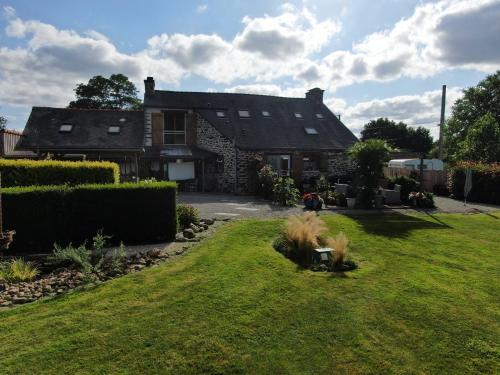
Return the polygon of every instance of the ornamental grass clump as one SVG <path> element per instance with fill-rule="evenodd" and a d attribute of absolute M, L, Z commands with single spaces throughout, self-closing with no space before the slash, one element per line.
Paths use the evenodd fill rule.
<path fill-rule="evenodd" d="M 321 218 L 313 212 L 308 212 L 301 215 L 292 215 L 287 221 L 285 225 L 285 236 L 292 247 L 291 256 L 300 260 L 305 260 L 309 258 L 312 251 L 320 245 L 320 236 L 327 231 L 327 227 Z"/>
<path fill-rule="evenodd" d="M 13 260 L 0 263 L 0 281 L 13 282 L 21 282 L 28 281 L 32 280 L 38 276 L 40 272 L 36 266 L 33 262 L 27 262 L 20 258 L 18 259 L 13 259 Z"/>
<path fill-rule="evenodd" d="M 331 254 L 331 261 L 333 269 L 337 269 L 341 267 L 345 260 L 347 255 L 347 250 L 349 243 L 347 236 L 341 231 L 337 236 L 328 238 L 326 240 L 327 245 L 332 249 Z"/>

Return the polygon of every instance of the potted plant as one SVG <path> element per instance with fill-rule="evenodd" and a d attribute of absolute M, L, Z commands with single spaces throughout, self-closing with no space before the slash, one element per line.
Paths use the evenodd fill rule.
<path fill-rule="evenodd" d="M 379 209 L 383 208 L 383 198 L 384 198 L 382 194 L 382 189 L 378 189 L 374 199 L 375 207 L 375 208 Z"/>
<path fill-rule="evenodd" d="M 13 240 L 14 234 L 15 236 L 15 231 L 11 230 L 3 231 L 3 220 L 2 199 L 1 177 L 1 172 L 0 174 L 0 252 L 1 252 L 8 249 Z"/>
<path fill-rule="evenodd" d="M 351 209 L 355 207 L 356 203 L 357 190 L 355 187 L 351 186 L 350 185 L 347 189 L 347 195 L 346 199 L 347 203 L 347 207 Z"/>

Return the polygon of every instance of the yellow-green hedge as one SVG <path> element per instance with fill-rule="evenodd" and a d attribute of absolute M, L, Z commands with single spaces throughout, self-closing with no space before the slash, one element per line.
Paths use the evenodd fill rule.
<path fill-rule="evenodd" d="M 66 184 L 73 185 L 88 184 L 119 183 L 119 168 L 117 164 L 110 162 L 88 161 L 66 161 L 44 160 L 18 160 L 0 159 L 0 171 L 2 179 L 2 186 L 7 187 L 21 186 L 60 185 Z"/>

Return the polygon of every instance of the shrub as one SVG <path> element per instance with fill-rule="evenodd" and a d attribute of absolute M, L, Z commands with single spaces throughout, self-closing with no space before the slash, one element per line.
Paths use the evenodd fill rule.
<path fill-rule="evenodd" d="M 321 175 L 319 179 L 317 180 L 316 184 L 316 188 L 317 192 L 322 193 L 328 192 L 330 190 L 330 186 L 328 181 L 324 175 Z"/>
<path fill-rule="evenodd" d="M 373 201 L 375 197 L 375 193 L 372 188 L 369 188 L 365 186 L 359 189 L 356 197 L 358 203 L 362 208 L 366 208 L 367 209 L 372 208 L 373 204 Z"/>
<path fill-rule="evenodd" d="M 292 206 L 296 204 L 300 196 L 299 191 L 295 186 L 294 180 L 289 177 L 279 177 L 275 183 L 273 189 L 273 200 L 282 206 Z"/>
<path fill-rule="evenodd" d="M 38 268 L 31 262 L 27 262 L 22 259 L 13 259 L 13 260 L 5 262 L 0 263 L 0 281 L 15 282 L 21 282 L 33 280 L 39 273 Z"/>
<path fill-rule="evenodd" d="M 16 230 L 16 236 L 11 246 L 11 251 L 34 252 L 42 252 L 52 249 L 54 242 L 66 247 L 69 243 L 82 243 L 93 236 L 101 228 L 105 234 L 112 236 L 112 242 L 117 244 L 121 241 L 128 243 L 142 243 L 174 240 L 176 232 L 176 185 L 172 182 L 159 182 L 157 183 L 133 183 L 98 185 L 27 187 L 3 189 L 4 222 L 6 227 Z"/>
<path fill-rule="evenodd" d="M 346 235 L 342 231 L 335 237 L 331 238 L 327 238 L 326 242 L 328 247 L 332 248 L 331 258 L 332 268 L 336 269 L 340 268 L 344 262 L 347 254 L 347 249 L 349 241 Z"/>
<path fill-rule="evenodd" d="M 411 192 L 419 191 L 420 187 L 420 183 L 416 179 L 406 176 L 400 176 L 389 179 L 388 188 L 393 189 L 396 184 L 401 186 L 401 194 L 400 194 L 402 202 L 408 202 L 409 196 Z"/>
<path fill-rule="evenodd" d="M 355 143 L 348 151 L 350 157 L 356 161 L 357 169 L 357 178 L 361 186 L 373 187 L 377 187 L 378 180 L 382 175 L 384 162 L 389 161 L 389 153 L 391 150 L 384 140 L 377 139 L 371 139 Z"/>
<path fill-rule="evenodd" d="M 327 229 L 325 223 L 314 212 L 309 212 L 301 215 L 294 215 L 288 218 L 285 224 L 285 237 L 291 245 L 291 252 L 290 257 L 301 261 L 309 259 L 313 249 L 318 247 L 320 243 L 320 237 Z"/>
<path fill-rule="evenodd" d="M 272 199 L 273 195 L 273 191 L 275 183 L 278 177 L 277 173 L 272 169 L 271 165 L 264 165 L 258 173 L 258 191 L 259 195 L 260 195 L 266 199 Z"/>
<path fill-rule="evenodd" d="M 62 247 L 56 244 L 54 246 L 53 254 L 47 258 L 48 263 L 56 267 L 66 267 L 73 266 L 78 269 L 85 271 L 90 271 L 91 267 L 89 256 L 89 252 L 85 245 L 74 247 L 70 244 L 66 247 Z"/>
<path fill-rule="evenodd" d="M 2 176 L 2 186 L 7 187 L 21 186 L 60 185 L 68 184 L 68 185 L 91 184 L 119 183 L 119 168 L 117 164 L 112 162 L 80 161 L 27 160 L 18 160 L 0 159 L 0 172 Z"/>
<path fill-rule="evenodd" d="M 199 222 L 199 213 L 197 209 L 190 205 L 178 204 L 177 207 L 177 218 L 180 228 L 187 228 L 191 223 L 198 224 Z"/>
<path fill-rule="evenodd" d="M 453 197 L 459 199 L 464 199 L 465 172 L 467 168 L 472 168 L 472 188 L 468 195 L 467 200 L 474 202 L 488 203 L 500 205 L 500 163 L 495 163 L 489 164 L 469 162 L 461 162 L 452 167 L 448 175 L 448 188 Z"/>
<path fill-rule="evenodd" d="M 333 191 L 332 195 L 335 200 L 335 204 L 338 206 L 342 206 L 343 207 L 347 206 L 347 202 L 346 195 L 342 193 L 334 192 Z"/>

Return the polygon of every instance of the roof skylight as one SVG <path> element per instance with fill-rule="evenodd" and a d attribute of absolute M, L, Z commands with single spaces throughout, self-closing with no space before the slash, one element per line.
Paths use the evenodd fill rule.
<path fill-rule="evenodd" d="M 264 111 L 263 109 L 262 114 L 264 117 L 269 117 L 271 116 L 269 111 L 265 110 Z"/>
<path fill-rule="evenodd" d="M 225 115 L 225 111 L 220 110 L 216 111 L 216 113 L 217 117 L 222 118 L 223 118 L 227 115 Z"/>
<path fill-rule="evenodd" d="M 294 115 L 296 118 L 301 119 L 303 118 L 302 113 L 298 112 L 295 112 Z"/>
<path fill-rule="evenodd" d="M 59 132 L 66 133 L 67 133 L 71 132 L 73 128 L 73 124 L 61 124 L 59 128 Z"/>
<path fill-rule="evenodd" d="M 111 134 L 119 134 L 120 132 L 120 126 L 114 125 L 112 125 L 108 127 L 108 133 Z"/>
<path fill-rule="evenodd" d="M 304 128 L 306 133 L 310 135 L 314 135 L 318 134 L 318 131 L 314 128 L 306 127 Z"/>
<path fill-rule="evenodd" d="M 319 119 L 323 119 L 324 117 L 325 116 L 321 113 L 316 113 L 316 118 Z"/>
<path fill-rule="evenodd" d="M 250 112 L 247 110 L 238 110 L 239 117 L 242 118 L 249 118 L 250 116 Z"/>

